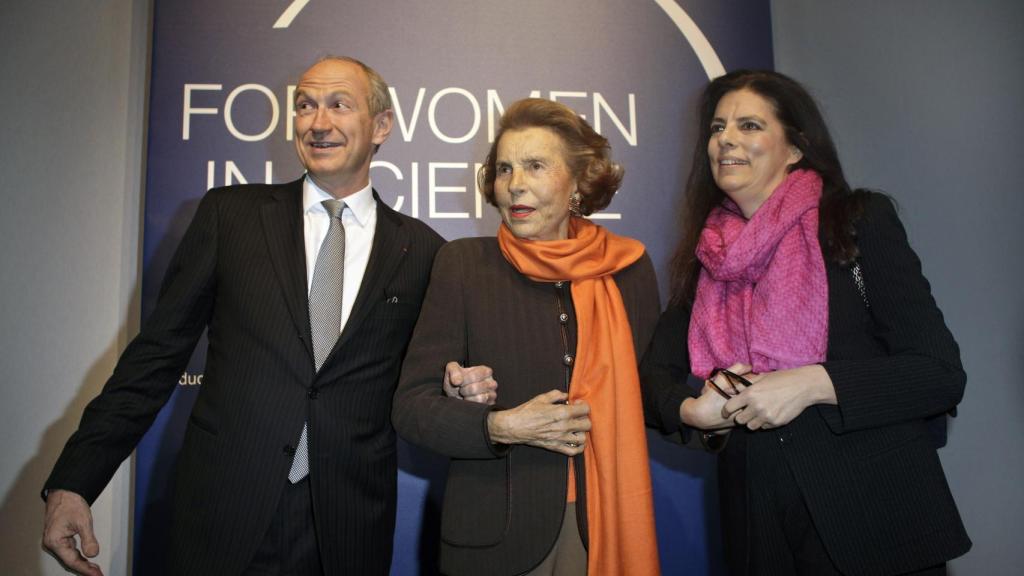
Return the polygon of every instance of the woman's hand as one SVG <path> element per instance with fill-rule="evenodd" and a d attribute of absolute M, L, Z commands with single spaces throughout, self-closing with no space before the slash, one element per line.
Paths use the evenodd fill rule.
<path fill-rule="evenodd" d="M 691 427 L 703 430 L 714 430 L 734 426 L 733 422 L 729 419 L 721 417 L 726 400 L 715 391 L 706 386 L 700 396 L 695 398 L 685 398 L 680 407 L 680 417 L 682 422 Z"/>
<path fill-rule="evenodd" d="M 730 381 L 725 374 L 720 373 L 714 377 L 717 389 L 706 381 L 699 397 L 685 399 L 680 407 L 680 417 L 682 422 L 689 426 L 704 430 L 718 430 L 736 426 L 731 417 L 726 413 L 724 407 L 728 399 L 723 396 L 720 390 L 730 395 L 744 391 L 743 383 Z M 749 375 L 751 367 L 744 364 L 737 363 L 727 368 L 730 372 L 743 376 Z"/>
<path fill-rule="evenodd" d="M 493 372 L 490 367 L 483 365 L 468 367 L 463 367 L 457 362 L 452 361 L 446 365 L 443 380 L 443 387 L 445 394 L 449 397 L 491 405 L 496 402 L 497 392 L 497 383 L 493 377 Z"/>
<path fill-rule="evenodd" d="M 591 429 L 591 422 L 589 418 L 590 406 L 582 401 L 571 405 L 565 404 L 569 395 L 559 390 L 552 390 L 537 396 L 513 409 L 491 412 L 488 416 L 488 430 L 492 442 L 507 444 L 524 444 L 545 449 L 570 456 L 582 453 L 586 440 L 586 432 Z"/>
<path fill-rule="evenodd" d="M 809 365 L 797 368 L 746 376 L 754 385 L 742 391 L 723 405 L 721 417 L 730 417 L 738 424 L 754 430 L 778 427 L 788 424 L 808 407 L 814 404 L 837 404 L 835 390 L 830 378 L 822 365 Z"/>

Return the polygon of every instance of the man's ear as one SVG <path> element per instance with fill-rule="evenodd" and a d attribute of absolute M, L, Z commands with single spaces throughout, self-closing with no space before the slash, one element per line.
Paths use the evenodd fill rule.
<path fill-rule="evenodd" d="M 393 111 L 389 109 L 379 113 L 375 117 L 373 121 L 373 131 L 372 142 L 378 146 L 387 140 L 392 130 L 394 121 Z"/>

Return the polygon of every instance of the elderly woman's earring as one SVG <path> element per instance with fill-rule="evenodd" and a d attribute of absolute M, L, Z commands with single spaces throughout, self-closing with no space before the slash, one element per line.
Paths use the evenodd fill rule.
<path fill-rule="evenodd" d="M 569 201 L 569 210 L 572 215 L 577 217 L 581 216 L 581 198 L 578 192 L 574 191 L 570 196 Z"/>

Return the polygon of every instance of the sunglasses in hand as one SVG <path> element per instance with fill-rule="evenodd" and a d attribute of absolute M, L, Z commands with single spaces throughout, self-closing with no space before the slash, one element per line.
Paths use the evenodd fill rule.
<path fill-rule="evenodd" d="M 741 385 L 748 388 L 754 384 L 747 379 L 729 370 L 720 368 L 716 368 L 710 374 L 706 382 L 719 394 L 727 400 L 740 393 L 737 384 Z M 728 390 L 723 389 L 715 382 L 715 378 L 719 375 L 723 375 L 728 385 Z"/>

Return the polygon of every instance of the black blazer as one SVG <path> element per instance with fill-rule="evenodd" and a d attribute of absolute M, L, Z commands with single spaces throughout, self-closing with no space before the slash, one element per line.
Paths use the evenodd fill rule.
<path fill-rule="evenodd" d="M 402 358 L 417 318 L 435 253 L 444 241 L 425 224 L 395 212 L 377 198 L 377 224 L 370 257 L 354 307 L 336 346 L 319 372 L 314 369 L 308 314 L 301 179 L 284 185 L 244 185 L 211 190 L 203 199 L 166 272 L 157 306 L 122 356 L 101 394 L 87 406 L 77 432 L 70 438 L 45 487 L 73 490 L 92 502 L 147 429 L 173 390 L 204 327 L 209 329 L 205 378 L 190 417 L 177 467 L 169 574 L 240 574 L 259 545 L 278 503 L 304 421 L 309 423 L 310 475 L 321 554 L 327 574 L 387 574 L 391 559 L 396 499 L 396 445 L 389 413 Z"/>
<path fill-rule="evenodd" d="M 827 359 L 823 364 L 835 387 L 839 405 L 810 407 L 785 427 L 751 433 L 736 431 L 721 455 L 719 471 L 727 560 L 734 574 L 747 574 L 747 523 L 743 472 L 745 451 L 757 450 L 761 442 L 773 441 L 785 458 L 830 557 L 845 575 L 896 574 L 939 564 L 966 552 L 971 546 L 945 479 L 925 418 L 951 411 L 962 398 L 966 379 L 956 343 L 945 324 L 890 199 L 874 193 L 867 198 L 864 215 L 857 224 L 857 241 L 869 305 L 863 300 L 849 269 L 827 261 L 826 270 L 829 289 L 829 326 Z M 663 314 L 642 369 L 645 386 L 663 407 L 659 425 L 664 433 L 679 431 L 678 402 L 691 392 L 679 390 L 701 384 L 690 372 L 686 340 L 690 311 L 672 307 Z"/>

